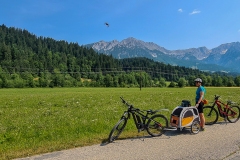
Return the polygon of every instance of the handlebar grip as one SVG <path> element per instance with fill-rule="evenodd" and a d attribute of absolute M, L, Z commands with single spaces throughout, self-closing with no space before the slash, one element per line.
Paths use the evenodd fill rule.
<path fill-rule="evenodd" d="M 125 104 L 127 102 L 121 97 L 120 97 L 123 103 Z"/>
<path fill-rule="evenodd" d="M 127 104 L 127 100 L 126 102 L 122 97 L 120 97 L 122 101 L 122 103 L 126 104 L 128 107 L 133 107 L 133 105 L 132 105 L 128 103 Z"/>

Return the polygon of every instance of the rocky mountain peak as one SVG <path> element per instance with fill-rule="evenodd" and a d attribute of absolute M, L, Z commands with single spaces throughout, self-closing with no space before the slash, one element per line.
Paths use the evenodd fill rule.
<path fill-rule="evenodd" d="M 92 44 L 94 45 L 90 46 L 95 50 L 100 51 L 106 51 L 110 50 L 115 47 L 115 46 L 119 44 L 120 43 L 116 40 L 114 40 L 110 42 L 106 42 L 102 40 L 103 41 L 100 41 Z"/>
<path fill-rule="evenodd" d="M 205 71 L 210 69 L 206 64 L 216 65 L 220 65 L 224 67 L 231 67 L 235 66 L 236 70 L 240 70 L 240 65 L 239 67 L 240 59 L 240 42 L 235 42 L 223 44 L 215 48 L 211 49 L 211 50 L 205 47 L 192 48 L 179 50 L 168 50 L 152 42 L 145 42 L 132 37 L 130 37 L 121 41 L 115 40 L 109 42 L 101 41 L 92 44 L 86 45 L 92 48 L 96 51 L 100 53 L 110 54 L 119 59 L 125 58 L 138 57 L 144 57 L 168 64 L 190 67 L 196 66 L 197 63 L 199 68 L 203 67 Z M 226 62 L 227 59 L 230 62 Z"/>
<path fill-rule="evenodd" d="M 111 42 L 100 41 L 92 44 L 92 48 L 98 51 L 107 51 L 112 49 L 117 46 L 118 47 L 136 48 L 144 48 L 150 50 L 156 50 L 160 51 L 164 53 L 168 53 L 169 51 L 162 47 L 152 42 L 145 42 L 141 40 L 136 39 L 132 37 L 128 37 L 130 38 L 125 39 L 120 42 L 116 40 L 110 41 Z"/>

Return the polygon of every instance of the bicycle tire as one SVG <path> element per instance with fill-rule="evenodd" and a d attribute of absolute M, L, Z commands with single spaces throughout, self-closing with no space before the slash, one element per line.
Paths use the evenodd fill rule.
<path fill-rule="evenodd" d="M 167 118 L 163 115 L 158 114 L 153 116 L 148 120 L 147 124 L 147 128 L 146 129 L 149 135 L 151 135 L 153 137 L 160 136 L 165 132 L 164 128 L 168 128 L 168 122 Z"/>
<path fill-rule="evenodd" d="M 123 118 L 121 118 L 113 128 L 110 133 L 109 136 L 108 140 L 109 142 L 110 143 L 117 139 L 120 135 L 125 127 L 127 122 L 127 120 L 124 116 Z"/>
<path fill-rule="evenodd" d="M 239 115 L 240 111 L 240 110 L 239 106 L 231 106 L 230 108 L 232 109 L 230 110 L 229 108 L 227 111 L 227 120 L 231 123 L 234 123 L 238 121 L 240 117 L 240 113 Z M 228 115 L 229 114 L 231 114 L 231 111 L 232 110 L 235 111 L 237 114 L 234 116 L 232 116 Z"/>
<path fill-rule="evenodd" d="M 217 108 L 212 108 L 212 106 L 204 106 L 203 109 L 203 111 L 205 119 L 205 123 L 206 125 L 210 125 L 215 124 L 218 120 L 219 115 L 217 110 L 215 109 Z M 211 110 L 212 109 L 211 115 L 209 115 Z"/>

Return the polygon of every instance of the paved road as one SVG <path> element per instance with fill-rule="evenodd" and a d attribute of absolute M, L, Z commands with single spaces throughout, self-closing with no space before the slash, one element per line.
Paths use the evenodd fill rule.
<path fill-rule="evenodd" d="M 129 139 L 122 140 L 118 140 L 113 143 L 107 144 L 102 144 L 60 151 L 29 157 L 18 159 L 19 160 L 88 160 L 158 160 L 201 160 L 240 160 L 240 122 L 235 123 L 221 123 L 210 126 L 206 126 L 206 131 L 199 133 L 195 135 L 191 135 L 188 130 L 180 131 L 168 131 L 165 135 L 156 138 L 148 137 L 146 132 L 146 136 L 142 136 L 142 132 L 138 135 L 142 137 L 136 137 Z"/>

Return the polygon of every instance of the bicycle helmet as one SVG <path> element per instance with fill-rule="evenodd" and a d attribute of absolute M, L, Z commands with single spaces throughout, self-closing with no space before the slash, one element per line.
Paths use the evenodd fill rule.
<path fill-rule="evenodd" d="M 194 82 L 198 82 L 202 83 L 202 79 L 198 78 L 197 77 L 194 81 Z"/>

